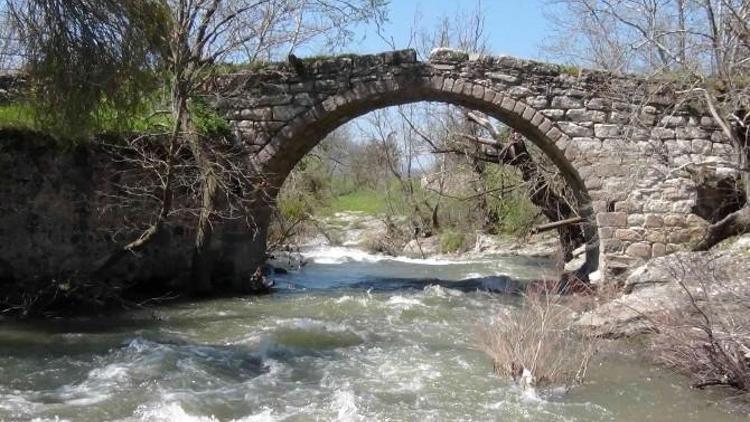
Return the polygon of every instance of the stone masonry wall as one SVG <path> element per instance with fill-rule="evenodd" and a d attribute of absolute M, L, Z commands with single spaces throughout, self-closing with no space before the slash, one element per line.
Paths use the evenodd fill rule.
<path fill-rule="evenodd" d="M 122 181 L 125 168 L 113 161 L 113 157 L 100 148 L 92 145 L 66 149 L 57 146 L 55 141 L 42 135 L 28 132 L 0 130 L 0 241 L 0 290 L 5 283 L 57 280 L 61 283 L 85 276 L 96 267 L 97 263 L 120 246 L 136 238 L 150 223 L 149 218 L 153 210 L 137 203 L 128 208 L 117 207 L 113 197 L 122 194 L 118 186 Z M 175 280 L 189 269 L 192 233 L 184 227 L 175 225 L 143 253 L 132 254 L 104 277 L 126 284 L 142 281 Z"/>
<path fill-rule="evenodd" d="M 596 231 L 601 267 L 613 276 L 642 261 L 683 248 L 702 234 L 707 222 L 691 212 L 696 200 L 695 182 L 682 170 L 691 163 L 731 161 L 731 147 L 711 119 L 694 104 L 675 105 L 674 86 L 667 81 L 647 81 L 636 77 L 576 69 L 506 57 L 476 57 L 454 50 L 437 50 L 427 62 L 418 62 L 414 52 L 408 50 L 365 56 L 352 56 L 309 62 L 298 60 L 225 76 L 210 87 L 215 104 L 235 126 L 237 138 L 263 172 L 274 175 L 278 187 L 300 158 L 329 132 L 352 118 L 382 107 L 418 101 L 440 101 L 477 109 L 515 128 L 542 149 L 556 163 L 572 187 L 580 191 L 579 202 L 593 211 L 591 225 Z M 731 171 L 719 164 L 719 172 Z"/>

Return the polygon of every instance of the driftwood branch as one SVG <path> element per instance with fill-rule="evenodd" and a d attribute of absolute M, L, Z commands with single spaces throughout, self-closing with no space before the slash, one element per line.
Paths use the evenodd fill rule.
<path fill-rule="evenodd" d="M 537 227 L 532 228 L 531 233 L 536 234 L 559 228 L 560 227 L 581 223 L 586 220 L 582 217 L 574 217 L 568 219 L 557 221 L 536 226 Z"/>

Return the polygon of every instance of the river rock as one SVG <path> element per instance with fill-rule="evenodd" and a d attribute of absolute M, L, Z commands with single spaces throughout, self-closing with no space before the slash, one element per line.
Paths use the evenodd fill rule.
<path fill-rule="evenodd" d="M 750 236 L 744 236 L 731 243 L 720 248 L 705 252 L 680 252 L 663 257 L 653 259 L 644 265 L 634 270 L 626 280 L 623 295 L 581 315 L 575 325 L 585 333 L 610 338 L 627 337 L 649 332 L 655 330 L 654 317 L 661 312 L 677 309 L 688 305 L 688 297 L 679 281 L 696 292 L 695 296 L 700 302 L 704 286 L 709 298 L 716 298 L 729 292 L 736 295 L 737 289 L 750 289 Z"/>
<path fill-rule="evenodd" d="M 431 236 L 433 237 L 413 239 L 404 246 L 402 253 L 406 256 L 412 258 L 423 258 L 439 254 L 440 250 L 440 241 L 438 236 Z"/>
<path fill-rule="evenodd" d="M 684 305 L 679 292 L 679 286 L 675 283 L 642 289 L 623 296 L 604 304 L 589 312 L 585 313 L 578 318 L 575 324 L 582 332 L 607 338 L 613 338 L 628 337 L 654 331 L 654 324 L 647 318 L 657 310 L 663 311 L 677 308 Z"/>

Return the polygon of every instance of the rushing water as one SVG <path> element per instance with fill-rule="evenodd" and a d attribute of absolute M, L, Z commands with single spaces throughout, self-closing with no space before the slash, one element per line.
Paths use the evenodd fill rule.
<path fill-rule="evenodd" d="M 507 420 L 552 421 L 717 421 L 744 420 L 715 406 L 708 395 L 687 390 L 683 380 L 626 355 L 611 355 L 592 368 L 590 381 L 565 395 L 540 398 L 527 397 L 506 381 L 493 375 L 487 358 L 474 347 L 473 332 L 478 322 L 514 305 L 517 298 L 486 291 L 509 286 L 505 277 L 487 277 L 503 273 L 522 278 L 537 277 L 545 270 L 545 261 L 519 258 L 489 259 L 467 262 L 392 260 L 344 249 L 327 248 L 309 252 L 312 263 L 295 272 L 277 276 L 278 292 L 266 297 L 218 300 L 178 305 L 114 317 L 0 325 L 0 420 L 56 420 L 89 421 L 114 420 L 183 421 L 241 420 L 246 421 L 461 421 Z"/>

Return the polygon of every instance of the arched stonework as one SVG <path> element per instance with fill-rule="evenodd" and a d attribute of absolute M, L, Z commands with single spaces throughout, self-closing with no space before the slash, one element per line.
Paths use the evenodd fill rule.
<path fill-rule="evenodd" d="M 588 262 L 596 267 L 598 261 L 612 275 L 636 263 L 680 248 L 698 236 L 706 222 L 690 212 L 695 202 L 694 182 L 673 170 L 691 161 L 722 161 L 732 152 L 711 119 L 691 109 L 675 110 L 672 94 L 662 84 L 592 71 L 567 71 L 559 66 L 504 57 L 479 57 L 472 60 L 467 54 L 450 50 L 438 52 L 427 62 L 419 62 L 414 51 L 408 50 L 372 55 L 275 65 L 230 75 L 217 79 L 215 105 L 233 122 L 240 145 L 247 149 L 256 168 L 270 180 L 273 194 L 298 161 L 333 129 L 358 116 L 383 107 L 422 101 L 438 101 L 479 110 L 518 130 L 549 156 L 578 196 L 582 216 L 588 219 Z M 255 250 L 265 250 L 265 229 L 255 239 Z"/>

